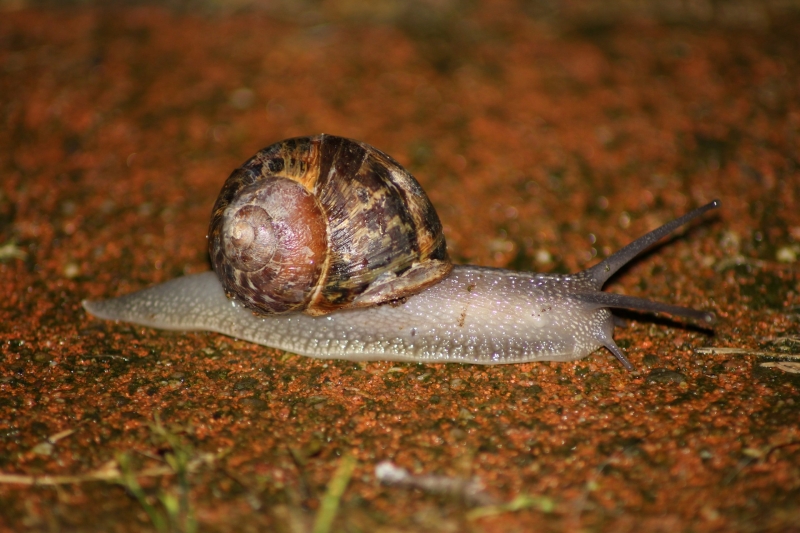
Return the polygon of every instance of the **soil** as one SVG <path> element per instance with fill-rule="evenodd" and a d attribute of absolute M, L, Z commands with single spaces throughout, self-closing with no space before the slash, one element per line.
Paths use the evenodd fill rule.
<path fill-rule="evenodd" d="M 673 11 L 576 2 L 559 9 L 545 2 L 419 2 L 409 3 L 230 4 L 202 3 L 49 6 L 0 2 L 0 490 L 0 530 L 7 531 L 720 531 L 800 531 L 800 182 L 800 10 L 792 3 L 739 3 L 740 10 L 681 2 Z M 614 337 L 637 370 L 628 372 L 604 349 L 576 362 L 485 366 L 314 360 L 211 333 L 166 332 L 92 318 L 80 301 L 117 296 L 182 275 L 209 270 L 206 235 L 211 206 L 226 176 L 256 151 L 283 138 L 322 132 L 356 138 L 388 152 L 416 176 L 437 208 L 454 262 L 563 273 L 584 269 L 649 230 L 717 197 L 723 206 L 640 258 L 611 280 L 606 290 L 713 311 L 719 319 L 711 331 L 664 317 L 628 313 Z M 375 468 L 385 460 L 408 472 L 404 483 L 381 483 Z"/>

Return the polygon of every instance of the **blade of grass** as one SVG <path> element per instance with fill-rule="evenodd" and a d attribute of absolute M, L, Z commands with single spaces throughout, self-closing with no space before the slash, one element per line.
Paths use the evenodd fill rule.
<path fill-rule="evenodd" d="M 168 531 L 168 525 L 166 519 L 159 510 L 149 503 L 146 493 L 138 482 L 137 478 L 130 465 L 130 456 L 126 453 L 121 453 L 117 455 L 117 461 L 119 465 L 121 474 L 119 483 L 129 491 L 137 500 L 151 520 L 156 531 L 160 532 L 164 532 Z"/>
<path fill-rule="evenodd" d="M 338 510 L 342 496 L 351 478 L 356 465 L 356 461 L 354 457 L 349 455 L 344 455 L 341 460 L 333 476 L 329 482 L 326 492 L 322 499 L 321 504 L 312 529 L 313 533 L 328 533 L 331 529 L 333 522 Z"/>
<path fill-rule="evenodd" d="M 489 516 L 494 516 L 500 514 L 517 511 L 530 508 L 535 508 L 544 513 L 552 513 L 555 508 L 555 504 L 549 497 L 541 496 L 519 495 L 511 501 L 506 503 L 495 505 L 490 505 L 478 507 L 467 512 L 466 517 L 469 520 L 475 520 Z"/>

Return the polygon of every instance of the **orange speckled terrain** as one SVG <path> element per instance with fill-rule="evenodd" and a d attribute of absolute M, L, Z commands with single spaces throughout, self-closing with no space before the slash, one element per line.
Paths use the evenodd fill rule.
<path fill-rule="evenodd" d="M 647 12 L 602 16 L 596 4 L 520 2 L 323 2 L 314 10 L 266 8 L 260 4 L 167 9 L 153 6 L 40 8 L 0 1 L 0 407 L 0 531 L 312 531 L 436 531 L 800 531 L 800 33 L 800 11 L 792 2 L 741 4 L 737 10 Z M 115 296 L 209 267 L 205 237 L 213 201 L 228 173 L 258 150 L 282 138 L 323 132 L 360 139 L 392 155 L 418 178 L 437 208 L 455 262 L 564 273 L 584 269 L 645 232 L 716 197 L 723 207 L 639 259 L 613 279 L 607 290 L 715 311 L 719 318 L 713 334 L 660 317 L 625 314 L 629 325 L 614 336 L 638 371 L 630 374 L 604 349 L 576 363 L 542 363 L 495 367 L 317 361 L 208 333 L 169 333 L 91 318 L 80 301 Z M 374 468 L 385 459 L 440 488 L 381 485 Z M 338 482 L 346 484 L 331 526 L 325 529 L 326 492 Z M 347 479 L 347 456 L 356 462 Z"/>

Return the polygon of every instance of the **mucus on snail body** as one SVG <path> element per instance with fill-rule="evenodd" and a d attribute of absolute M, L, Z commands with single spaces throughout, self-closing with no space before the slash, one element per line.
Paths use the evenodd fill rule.
<path fill-rule="evenodd" d="M 259 152 L 229 176 L 213 208 L 209 236 L 209 250 L 214 272 L 190 275 L 114 299 L 82 302 L 86 310 L 96 317 L 170 330 L 206 330 L 316 358 L 495 364 L 548 360 L 567 361 L 583 358 L 604 345 L 629 370 L 634 369 L 613 339 L 614 323 L 610 307 L 666 313 L 712 324 L 712 313 L 601 291 L 606 281 L 634 257 L 682 225 L 720 205 L 717 199 L 644 235 L 591 268 L 572 275 L 540 274 L 450 263 L 437 214 L 416 180 L 389 156 L 365 143 L 328 135 L 283 140 Z"/>

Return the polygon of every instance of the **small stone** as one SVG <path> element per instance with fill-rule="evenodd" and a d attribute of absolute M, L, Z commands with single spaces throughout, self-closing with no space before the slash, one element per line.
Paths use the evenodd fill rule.
<path fill-rule="evenodd" d="M 659 362 L 659 359 L 656 355 L 652 354 L 646 354 L 643 359 L 644 366 L 651 367 L 655 365 Z"/>
<path fill-rule="evenodd" d="M 544 249 L 539 249 L 534 253 L 534 258 L 537 264 L 548 264 L 552 262 L 552 255 L 548 250 Z"/>
<path fill-rule="evenodd" d="M 46 441 L 38 444 L 31 449 L 34 454 L 41 455 L 50 456 L 54 449 L 54 445 L 51 443 Z"/>
<path fill-rule="evenodd" d="M 76 263 L 72 262 L 67 262 L 64 266 L 62 271 L 65 278 L 69 279 L 73 279 L 79 276 L 81 272 L 80 266 Z"/>
<path fill-rule="evenodd" d="M 252 390 L 256 389 L 259 384 L 258 380 L 256 378 L 249 377 L 243 378 L 237 381 L 234 385 L 234 390 L 240 391 L 245 390 Z"/>
<path fill-rule="evenodd" d="M 258 411 L 262 411 L 268 408 L 269 405 L 267 401 L 261 399 L 255 398 L 245 398 L 239 401 L 243 407 L 252 409 Z"/>
<path fill-rule="evenodd" d="M 685 375 L 679 372 L 663 368 L 655 368 L 647 375 L 647 381 L 653 383 L 683 383 L 688 379 Z"/>
<path fill-rule="evenodd" d="M 33 357 L 34 361 L 41 363 L 45 363 L 50 362 L 53 358 L 53 356 L 46 352 L 40 351 L 35 353 Z"/>
<path fill-rule="evenodd" d="M 780 248 L 776 252 L 776 261 L 783 263 L 793 263 L 797 261 L 797 254 L 798 252 L 797 247 L 785 246 Z"/>

